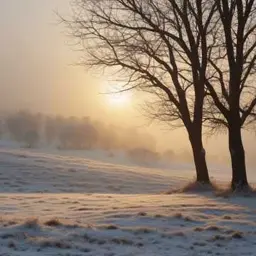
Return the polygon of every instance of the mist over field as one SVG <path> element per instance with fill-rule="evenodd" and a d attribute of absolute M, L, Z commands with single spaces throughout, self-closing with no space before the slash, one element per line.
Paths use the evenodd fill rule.
<path fill-rule="evenodd" d="M 152 150 L 163 151 L 170 149 L 176 152 L 191 152 L 184 129 L 173 130 L 168 126 L 153 122 L 144 117 L 141 108 L 143 101 L 135 95 L 128 103 L 116 105 L 109 102 L 108 98 L 104 93 L 111 91 L 111 86 L 115 87 L 115 83 L 107 81 L 104 76 L 74 65 L 79 59 L 79 52 L 73 51 L 71 38 L 67 36 L 63 27 L 59 26 L 55 11 L 65 14 L 70 14 L 69 0 L 47 0 L 42 2 L 38 0 L 32 0 L 18 1 L 1 1 L 0 26 L 3 38 L 0 50 L 1 61 L 0 76 L 0 86 L 2 98 L 0 102 L 1 113 L 13 113 L 23 110 L 27 110 L 34 114 L 38 112 L 45 113 L 50 116 L 60 115 L 66 117 L 71 116 L 79 118 L 85 117 L 110 125 L 139 129 L 154 137 L 154 145 Z M 217 162 L 229 161 L 229 156 L 226 133 L 210 136 L 206 133 L 204 140 L 207 154 L 215 157 Z M 254 128 L 244 133 L 245 149 L 248 154 L 247 160 L 250 164 L 255 159 L 252 152 L 256 150 Z"/>
<path fill-rule="evenodd" d="M 60 115 L 56 116 L 52 115 L 45 115 L 40 113 L 34 114 L 28 111 L 19 111 L 8 114 L 2 116 L 1 120 L 0 135 L 2 140 L 16 143 L 19 147 L 39 149 L 42 148 L 53 148 L 59 150 L 71 150 L 82 151 L 99 150 L 104 151 L 107 155 L 112 156 L 121 152 L 138 164 L 149 166 L 161 163 L 169 164 L 176 163 L 180 163 L 193 164 L 193 160 L 191 152 L 189 148 L 178 148 L 173 142 L 163 148 L 159 147 L 157 143 L 158 137 L 149 131 L 145 132 L 145 127 L 129 126 L 125 126 L 107 123 L 101 120 L 93 119 L 89 117 L 65 117 Z M 208 160 L 213 164 L 224 166 L 228 166 L 229 159 L 224 155 L 216 154 L 208 154 Z M 248 154 L 248 164 L 254 167 L 255 161 L 253 152 Z"/>

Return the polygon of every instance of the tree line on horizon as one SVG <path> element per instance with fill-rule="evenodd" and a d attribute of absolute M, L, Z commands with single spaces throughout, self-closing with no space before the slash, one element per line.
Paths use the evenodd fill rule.
<path fill-rule="evenodd" d="M 110 157 L 114 157 L 118 152 L 123 153 L 127 156 L 134 162 L 138 164 L 148 165 L 154 162 L 163 161 L 170 163 L 175 161 L 179 158 L 180 161 L 190 161 L 190 155 L 186 150 L 180 154 L 175 154 L 174 150 L 170 149 L 160 152 L 156 152 L 156 140 L 151 134 L 142 132 L 135 127 L 122 127 L 115 125 L 107 124 L 98 120 L 93 120 L 89 117 L 77 117 L 51 116 L 38 113 L 32 113 L 24 110 L 3 115 L 1 119 L 0 132 L 0 139 L 9 139 L 13 141 L 18 142 L 21 147 L 32 148 L 48 147 L 63 150 L 104 150 Z"/>
<path fill-rule="evenodd" d="M 129 149 L 142 147 L 146 149 L 154 151 L 156 147 L 156 143 L 154 138 L 151 134 L 142 133 L 134 127 L 120 127 L 116 125 L 107 124 L 99 120 L 94 120 L 87 116 L 83 117 L 65 117 L 60 115 L 54 116 L 47 115 L 40 113 L 33 113 L 24 110 L 7 114 L 1 118 L 1 127 L 0 131 L 2 138 L 5 134 L 9 135 L 9 138 L 15 141 L 25 143 L 29 147 L 35 147 L 39 144 L 53 145 L 61 149 L 77 149 L 75 150 L 97 149 L 108 150 Z"/>
<path fill-rule="evenodd" d="M 114 125 L 109 125 L 101 121 L 95 120 L 88 117 L 70 117 L 47 115 L 40 113 L 32 113 L 25 110 L 1 115 L 0 130 L 0 139 L 10 140 L 18 143 L 21 147 L 30 148 L 40 148 L 44 147 L 62 150 L 103 150 L 108 155 L 112 157 L 119 153 L 123 153 L 134 162 L 137 164 L 149 166 L 155 166 L 158 164 L 163 164 L 167 167 L 173 164 L 189 164 L 193 162 L 193 157 L 189 149 L 185 148 L 178 150 L 175 144 L 169 142 L 167 148 L 157 149 L 157 139 L 152 135 L 134 127 L 121 127 Z M 208 155 L 208 159 L 215 164 L 226 164 L 227 160 L 225 156 L 218 157 L 216 154 Z M 252 158 L 249 162 L 251 165 L 255 164 Z"/>

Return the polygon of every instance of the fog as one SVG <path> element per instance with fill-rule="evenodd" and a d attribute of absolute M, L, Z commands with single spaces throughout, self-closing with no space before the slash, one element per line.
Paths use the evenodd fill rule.
<path fill-rule="evenodd" d="M 142 101 L 140 95 L 134 95 L 129 104 L 122 106 L 111 106 L 106 99 L 108 97 L 102 93 L 106 92 L 107 77 L 90 72 L 84 68 L 73 65 L 79 59 L 79 53 L 72 50 L 71 39 L 65 35 L 65 29 L 59 25 L 54 10 L 69 15 L 69 0 L 1 0 L 0 5 L 0 21 L 1 41 L 0 54 L 1 58 L 0 71 L 0 84 L 1 94 L 0 109 L 4 119 L 20 110 L 27 110 L 34 114 L 39 112 L 51 116 L 60 115 L 64 117 L 74 116 L 81 119 L 85 116 L 96 122 L 101 122 L 106 127 L 113 126 L 122 131 L 124 143 L 128 148 L 130 140 L 126 139 L 124 135 L 131 136 L 131 131 L 138 130 L 141 145 L 134 144 L 133 148 L 144 147 L 153 151 L 162 152 L 170 150 L 179 154 L 190 152 L 187 136 L 183 129 L 173 131 L 166 126 L 149 122 L 139 111 Z M 205 146 L 211 161 L 222 162 L 228 160 L 227 139 L 225 134 L 210 136 L 205 136 Z M 244 134 L 246 150 L 248 154 L 247 158 L 252 164 L 256 148 L 254 131 Z M 153 145 L 148 146 L 146 142 L 150 136 Z"/>

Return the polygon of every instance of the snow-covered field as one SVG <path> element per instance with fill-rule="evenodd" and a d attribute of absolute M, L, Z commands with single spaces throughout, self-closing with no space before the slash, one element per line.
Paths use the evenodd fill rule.
<path fill-rule="evenodd" d="M 84 158 L 83 153 L 24 149 L 1 145 L 0 150 L 0 256 L 41 256 L 50 255 L 73 256 L 87 255 L 96 256 L 131 256 L 135 255 L 156 256 L 252 255 L 256 255 L 256 199 L 252 197 L 238 197 L 224 198 L 216 197 L 209 192 L 198 194 L 191 193 L 166 195 L 161 192 L 181 187 L 194 177 L 192 168 L 175 165 L 163 168 L 159 167 L 149 168 L 132 165 L 123 157 L 110 157 L 88 152 Z M 229 181 L 230 172 L 212 169 L 211 174 L 217 180 Z M 255 178 L 251 172 L 251 179 Z"/>

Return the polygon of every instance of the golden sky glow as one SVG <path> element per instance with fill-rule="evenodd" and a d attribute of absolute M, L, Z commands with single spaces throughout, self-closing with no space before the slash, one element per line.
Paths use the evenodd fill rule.
<path fill-rule="evenodd" d="M 109 82 L 104 82 L 102 85 L 103 95 L 105 98 L 106 103 L 108 106 L 106 107 L 113 108 L 132 108 L 132 107 L 135 103 L 133 100 L 131 91 L 123 91 L 124 87 L 121 83 Z"/>
<path fill-rule="evenodd" d="M 35 111 L 39 111 L 50 114 L 61 114 L 67 116 L 90 116 L 96 120 L 101 120 L 109 123 L 114 122 L 126 126 L 137 126 L 153 133 L 157 138 L 157 142 L 167 148 L 174 147 L 175 149 L 184 148 L 189 146 L 186 133 L 182 130 L 172 131 L 167 128 L 163 130 L 156 125 L 150 126 L 148 121 L 144 119 L 138 109 L 142 99 L 133 93 L 111 94 L 105 94 L 115 90 L 118 83 L 113 82 L 109 83 L 104 75 L 95 74 L 85 68 L 71 65 L 78 61 L 80 52 L 76 52 L 72 50 L 70 39 L 65 34 L 64 28 L 59 25 L 53 10 L 57 10 L 64 15 L 68 15 L 70 9 L 68 0 L 2 0 L 0 4 L 0 19 L 1 41 L 0 54 L 1 58 L 0 69 L 0 88 L 2 97 L 0 103 L 1 111 L 9 110 L 28 109 Z M 206 147 L 217 153 L 221 150 L 227 152 L 226 139 L 206 138 Z M 250 150 L 253 150 L 255 138 L 253 133 L 245 142 L 250 146 Z"/>
<path fill-rule="evenodd" d="M 131 97 L 129 93 L 115 93 L 113 94 L 108 94 L 106 95 L 107 99 L 108 104 L 109 102 L 110 107 L 117 107 L 115 108 L 124 107 L 129 107 L 129 106 L 131 103 Z"/>

